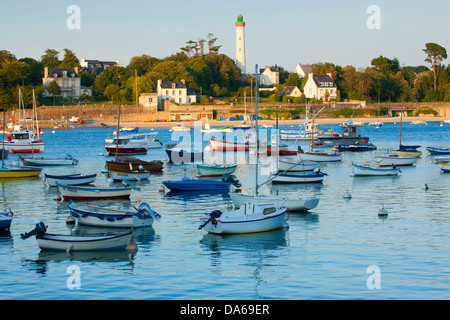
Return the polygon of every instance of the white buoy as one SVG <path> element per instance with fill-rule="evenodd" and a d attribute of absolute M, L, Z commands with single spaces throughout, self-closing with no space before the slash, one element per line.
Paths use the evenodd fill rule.
<path fill-rule="evenodd" d="M 104 154 L 103 153 L 99 153 L 99 156 L 104 156 Z"/>
<path fill-rule="evenodd" d="M 381 209 L 378 212 L 378 216 L 382 217 L 386 217 L 388 215 L 388 211 L 384 208 L 384 204 Z"/>
<path fill-rule="evenodd" d="M 351 199 L 352 197 L 352 196 L 349 192 L 345 192 L 347 193 L 344 193 L 343 197 L 346 199 Z"/>

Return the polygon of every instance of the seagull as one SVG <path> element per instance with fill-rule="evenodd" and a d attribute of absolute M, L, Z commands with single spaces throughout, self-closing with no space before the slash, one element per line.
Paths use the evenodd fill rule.
<path fill-rule="evenodd" d="M 429 189 L 427 184 L 425 183 L 423 187 L 424 190 L 427 191 Z"/>

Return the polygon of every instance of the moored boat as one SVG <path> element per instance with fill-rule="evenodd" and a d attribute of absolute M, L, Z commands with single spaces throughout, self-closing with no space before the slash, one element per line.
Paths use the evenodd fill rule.
<path fill-rule="evenodd" d="M 224 174 L 231 174 L 235 172 L 237 167 L 237 165 L 228 165 L 224 164 L 220 165 L 202 165 L 198 164 L 196 167 L 198 171 L 198 175 L 203 176 L 221 176 Z"/>
<path fill-rule="evenodd" d="M 367 164 L 361 165 L 352 164 L 353 168 L 353 175 L 356 176 L 396 176 L 401 172 L 399 168 L 394 167 L 388 168 L 375 168 L 371 167 Z"/>
<path fill-rule="evenodd" d="M 33 158 L 35 157 L 29 158 L 25 158 L 21 156 L 19 156 L 20 160 L 22 161 L 24 165 L 33 166 L 53 166 L 72 165 L 76 165 L 78 164 L 78 160 L 73 158 L 71 155 L 67 154 L 65 158 Z"/>
<path fill-rule="evenodd" d="M 78 186 L 60 185 L 59 183 L 55 183 L 58 188 L 58 192 L 62 198 L 62 200 L 79 199 L 89 200 L 102 199 L 125 199 L 130 198 L 131 193 L 133 189 L 140 190 L 132 185 L 117 187 L 107 187 L 85 186 Z"/>
<path fill-rule="evenodd" d="M 4 148 L 10 152 L 15 153 L 38 153 L 44 151 L 44 144 L 40 138 L 36 139 L 35 133 L 31 131 L 26 130 L 24 131 L 19 131 L 11 132 L 4 143 Z"/>
<path fill-rule="evenodd" d="M 398 154 L 402 156 L 412 156 L 419 157 L 423 154 L 421 153 L 423 152 L 416 150 L 422 146 L 418 145 L 410 145 L 406 146 L 404 145 L 400 145 L 399 149 L 391 151 Z"/>
<path fill-rule="evenodd" d="M 162 171 L 164 165 L 164 161 L 156 160 L 146 161 L 139 159 L 131 157 L 127 157 L 125 158 L 118 158 L 115 160 L 110 160 L 106 161 L 107 168 L 110 170 L 121 170 L 123 171 L 130 170 L 134 171 L 143 168 L 145 171 L 158 172 Z"/>
<path fill-rule="evenodd" d="M 443 148 L 431 147 L 427 147 L 426 150 L 431 154 L 435 155 L 450 154 L 450 148 Z"/>
<path fill-rule="evenodd" d="M 76 218 L 79 224 L 102 227 L 129 228 L 151 227 L 155 220 L 159 219 L 161 216 L 149 207 L 148 203 L 142 202 L 137 208 L 135 207 L 128 211 L 82 204 L 75 204 L 72 200 L 69 207 L 71 215 Z"/>
<path fill-rule="evenodd" d="M 417 158 L 414 156 L 402 156 L 396 153 L 386 153 L 388 154 L 377 156 L 375 159 L 376 163 L 381 167 L 390 166 L 394 165 L 397 166 L 408 166 L 412 165 L 416 162 Z"/>
<path fill-rule="evenodd" d="M 105 146 L 105 148 L 109 155 L 138 155 L 147 154 L 147 149 L 155 148 L 159 148 L 163 146 L 162 142 L 156 138 L 157 133 L 136 133 L 138 134 L 119 136 L 118 138 L 114 138 L 111 143 Z"/>
<path fill-rule="evenodd" d="M 56 182 L 62 185 L 83 185 L 91 183 L 95 181 L 97 176 L 97 174 L 85 175 L 80 174 L 60 175 L 52 175 L 45 173 L 45 179 L 47 182 L 49 186 L 56 186 Z"/>
<path fill-rule="evenodd" d="M 198 151 L 192 150 L 188 147 L 175 145 L 167 145 L 165 150 L 169 158 L 169 162 L 177 164 L 186 163 L 190 163 L 200 161 L 202 161 L 204 156 L 203 151 Z"/>
<path fill-rule="evenodd" d="M 288 218 L 288 207 L 283 207 L 279 208 L 272 204 L 265 204 L 247 203 L 238 209 L 222 212 L 219 210 L 215 210 L 208 214 L 206 214 L 200 218 L 201 224 L 198 228 L 214 234 L 229 234 L 252 233 L 269 231 L 286 227 L 286 222 Z"/>
<path fill-rule="evenodd" d="M 319 150 L 311 150 L 313 151 L 301 153 L 301 158 L 305 160 L 320 162 L 330 162 L 341 161 L 343 157 L 341 153 L 337 152 L 327 152 Z"/>
<path fill-rule="evenodd" d="M 36 228 L 29 232 L 21 234 L 21 239 L 26 239 L 31 236 L 35 235 L 39 247 L 43 250 L 50 250 L 71 252 L 72 251 L 88 251 L 111 250 L 121 250 L 126 249 L 127 245 L 130 240 L 132 235 L 131 231 L 113 235 L 101 236 L 64 235 L 46 233 L 47 227 L 42 221 L 36 225 Z"/>
<path fill-rule="evenodd" d="M 0 211 L 0 231 L 6 231 L 10 229 L 11 223 L 13 219 L 13 214 L 10 210 L 9 212 L 5 211 Z"/>
<path fill-rule="evenodd" d="M 14 167 L 9 168 L 3 167 L 4 168 L 0 168 L 0 178 L 22 178 L 35 177 L 39 176 L 42 170 L 43 169 L 32 167 L 20 167 L 12 168 Z"/>
<path fill-rule="evenodd" d="M 306 197 L 298 195 L 292 196 L 256 194 L 230 193 L 230 197 L 232 201 L 235 208 L 239 208 L 247 203 L 253 203 L 262 204 L 273 203 L 276 207 L 281 207 L 285 206 L 292 211 L 305 211 L 310 210 L 316 207 L 319 202 L 319 198 L 314 196 L 306 196 Z"/>
<path fill-rule="evenodd" d="M 293 156 L 295 157 L 283 157 L 279 159 L 278 166 L 278 170 L 282 172 L 283 171 L 310 171 L 315 169 L 318 167 L 318 163 L 316 161 L 304 160 L 298 157 Z"/>
<path fill-rule="evenodd" d="M 442 163 L 438 164 L 441 165 L 441 171 L 445 173 L 450 173 L 450 163 Z"/>
<path fill-rule="evenodd" d="M 230 189 L 230 183 L 222 181 L 208 180 L 193 179 L 186 177 L 181 178 L 183 179 L 177 180 L 167 181 L 163 181 L 162 184 L 170 190 L 173 191 L 207 191 L 228 192 Z"/>
<path fill-rule="evenodd" d="M 363 151 L 370 151 L 375 150 L 378 148 L 370 142 L 370 141 L 366 143 L 361 143 L 358 141 L 354 142 L 356 143 L 348 144 L 340 144 L 338 150 L 341 151 L 350 151 L 354 152 Z"/>
<path fill-rule="evenodd" d="M 145 179 L 149 179 L 151 171 L 139 170 L 132 171 L 128 170 L 117 170 L 109 169 L 109 174 L 111 178 L 115 181 L 121 181 L 125 180 L 132 181 L 137 181 Z"/>
<path fill-rule="evenodd" d="M 326 174 L 319 171 L 317 172 L 311 172 L 302 174 L 298 174 L 284 173 L 283 172 L 275 174 L 272 173 L 270 176 L 270 180 L 274 183 L 322 183 Z"/>

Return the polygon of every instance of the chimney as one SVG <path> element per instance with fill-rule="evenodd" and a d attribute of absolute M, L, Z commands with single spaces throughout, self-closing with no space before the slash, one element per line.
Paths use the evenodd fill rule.
<path fill-rule="evenodd" d="M 45 67 L 44 70 L 44 78 L 48 78 L 48 67 Z"/>
<path fill-rule="evenodd" d="M 78 67 L 74 67 L 74 71 L 78 76 Z"/>

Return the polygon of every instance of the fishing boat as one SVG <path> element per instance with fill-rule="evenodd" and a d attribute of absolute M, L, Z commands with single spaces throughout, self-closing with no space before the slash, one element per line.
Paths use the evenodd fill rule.
<path fill-rule="evenodd" d="M 120 170 L 125 171 L 130 170 L 134 171 L 142 168 L 146 171 L 155 172 L 159 172 L 163 170 L 164 162 L 159 160 L 155 160 L 147 161 L 139 159 L 132 157 L 122 157 L 115 160 L 110 160 L 106 161 L 106 165 L 109 170 Z"/>
<path fill-rule="evenodd" d="M 273 173 L 270 174 L 270 180 L 274 183 L 322 183 L 324 179 L 325 173 L 320 172 L 320 170 L 315 170 L 315 172 L 310 172 L 302 174 L 294 174 L 283 172 L 275 174 Z"/>
<path fill-rule="evenodd" d="M 115 181 L 121 181 L 125 180 L 132 181 L 138 181 L 149 178 L 151 173 L 150 171 L 140 170 L 131 171 L 123 170 L 117 170 L 109 169 L 109 174 L 111 178 Z"/>
<path fill-rule="evenodd" d="M 441 171 L 444 173 L 449 173 L 450 171 L 450 163 L 440 163 L 441 167 Z"/>
<path fill-rule="evenodd" d="M 357 123 L 353 121 L 351 116 L 349 120 L 341 124 L 341 132 L 340 134 L 332 132 L 324 133 L 317 135 L 317 139 L 323 144 L 337 146 L 344 144 L 353 144 L 357 142 L 362 143 L 369 143 L 369 137 L 360 135 L 358 130 L 365 125 L 362 123 Z"/>
<path fill-rule="evenodd" d="M 201 176 L 223 176 L 223 174 L 231 174 L 235 172 L 237 167 L 237 165 L 228 165 L 224 164 L 220 165 L 202 165 L 198 164 L 196 167 L 198 171 L 198 175 Z"/>
<path fill-rule="evenodd" d="M 216 128 L 211 128 L 209 123 L 205 123 L 205 128 L 202 128 L 201 131 L 203 133 L 214 133 L 227 132 L 231 132 L 234 130 L 229 126 L 222 127 Z"/>
<path fill-rule="evenodd" d="M 86 186 L 76 186 L 62 185 L 56 182 L 56 186 L 58 187 L 58 192 L 61 197 L 63 201 L 72 199 L 73 200 L 87 200 L 110 199 L 129 199 L 133 189 L 138 190 L 140 189 L 128 184 L 128 185 L 117 187 L 108 187 Z"/>
<path fill-rule="evenodd" d="M 350 151 L 354 152 L 363 151 L 370 151 L 375 150 L 378 148 L 370 142 L 371 141 L 365 143 L 361 143 L 358 141 L 354 142 L 356 143 L 350 144 L 345 144 L 339 145 L 338 150 L 341 151 Z"/>
<path fill-rule="evenodd" d="M 420 157 L 422 154 L 422 152 L 417 150 L 417 149 L 422 146 L 418 145 L 402 145 L 402 132 L 403 116 L 403 112 L 400 112 L 400 117 L 401 119 L 400 124 L 399 145 L 399 149 L 395 150 L 392 151 L 402 156 L 411 156 Z"/>
<path fill-rule="evenodd" d="M 234 193 L 234 192 L 229 194 L 235 208 L 237 209 L 246 204 L 247 203 L 256 203 L 260 204 L 271 203 L 278 207 L 287 207 L 291 211 L 307 211 L 312 209 L 316 207 L 319 202 L 319 198 L 314 196 L 293 196 L 258 194 L 252 194 Z"/>
<path fill-rule="evenodd" d="M 72 185 L 70 186 L 83 185 L 90 184 L 96 180 L 97 174 L 86 175 L 82 174 L 59 175 L 52 175 L 45 173 L 45 179 L 50 187 L 56 187 L 57 183 L 61 185 Z"/>
<path fill-rule="evenodd" d="M 36 224 L 36 227 L 31 232 L 21 234 L 21 239 L 26 239 L 34 235 L 35 235 L 39 247 L 43 250 L 50 250 L 71 252 L 72 251 L 88 251 L 111 250 L 120 250 L 126 249 L 127 245 L 130 240 L 132 235 L 131 231 L 113 235 L 101 236 L 64 235 L 46 233 L 48 227 L 42 222 Z"/>
<path fill-rule="evenodd" d="M 371 167 L 367 164 L 361 165 L 357 165 L 352 163 L 353 169 L 353 176 L 397 176 L 401 172 L 400 169 L 396 168 L 395 166 L 390 168 L 375 168 Z"/>
<path fill-rule="evenodd" d="M 417 158 L 414 156 L 402 156 L 396 153 L 386 153 L 385 155 L 381 155 L 376 157 L 375 159 L 376 163 L 381 167 L 388 166 L 396 165 L 394 166 L 408 166 L 412 165 L 416 162 Z"/>
<path fill-rule="evenodd" d="M 184 124 L 178 123 L 168 131 L 181 132 L 186 132 L 190 131 L 190 128 L 189 127 L 185 127 Z"/>
<path fill-rule="evenodd" d="M 79 224 L 93 226 L 104 227 L 127 228 L 140 228 L 152 226 L 155 220 L 159 219 L 160 215 L 150 208 L 149 204 L 144 202 L 140 204 L 137 208 L 133 206 L 133 209 L 128 211 L 82 204 L 76 204 L 71 201 L 68 207 L 69 207 L 71 215 L 76 218 Z"/>
<path fill-rule="evenodd" d="M 278 170 L 281 171 L 310 171 L 315 169 L 318 167 L 318 163 L 315 161 L 304 160 L 298 157 L 294 157 L 290 156 L 292 157 L 283 157 L 279 159 L 278 164 Z"/>
<path fill-rule="evenodd" d="M 443 148 L 431 147 L 427 147 L 426 150 L 431 154 L 435 155 L 450 154 L 450 148 Z"/>
<path fill-rule="evenodd" d="M 225 192 L 229 192 L 231 184 L 229 182 L 209 180 L 192 179 L 187 177 L 183 177 L 182 179 L 178 180 L 167 181 L 163 181 L 162 184 L 170 190 L 173 191 L 208 191 Z"/>
<path fill-rule="evenodd" d="M 223 212 L 219 210 L 215 210 L 208 214 L 206 214 L 200 218 L 201 224 L 199 228 L 213 234 L 232 234 L 251 233 L 262 232 L 279 229 L 285 227 L 288 216 L 288 207 L 278 207 L 273 204 L 246 203 L 238 209 Z"/>
<path fill-rule="evenodd" d="M 35 157 L 29 158 L 25 158 L 19 155 L 20 160 L 22 161 L 24 165 L 31 166 L 55 166 L 72 165 L 76 165 L 78 164 L 78 160 L 73 158 L 70 154 L 67 154 L 65 158 L 33 158 Z"/>
<path fill-rule="evenodd" d="M 5 149 L 13 153 L 38 153 L 44 151 L 44 144 L 40 138 L 36 138 L 36 134 L 32 131 L 25 130 L 23 131 L 19 131 L 11 132 L 8 136 L 5 142 Z"/>
<path fill-rule="evenodd" d="M 13 219 L 13 215 L 12 211 L 6 212 L 8 211 L 0 211 L 0 231 L 6 231 L 10 229 L 11 223 Z"/>
<path fill-rule="evenodd" d="M 105 148 L 109 155 L 115 155 L 117 152 L 117 155 L 132 155 L 147 154 L 147 150 L 153 148 L 159 148 L 163 146 L 162 142 L 156 138 L 157 133 L 138 133 L 138 134 L 119 136 L 118 138 L 114 138 L 111 144 L 106 145 Z"/>
<path fill-rule="evenodd" d="M 196 151 L 191 150 L 190 146 L 186 146 L 174 144 L 166 145 L 166 153 L 169 158 L 169 162 L 177 164 L 186 163 L 191 163 L 193 162 L 202 161 L 204 156 L 203 151 Z"/>
<path fill-rule="evenodd" d="M 280 140 L 285 141 L 310 141 L 311 139 L 316 140 L 318 135 L 321 131 L 318 124 L 314 124 L 314 122 L 309 118 L 309 114 L 311 107 L 312 100 L 311 102 L 307 104 L 305 117 L 303 122 L 300 126 L 300 130 L 280 130 Z"/>

